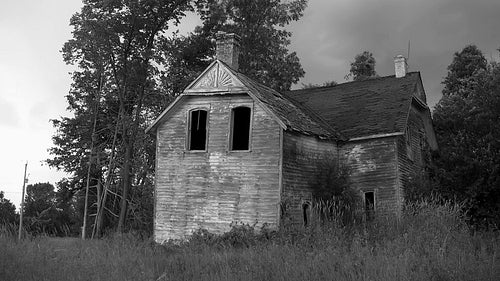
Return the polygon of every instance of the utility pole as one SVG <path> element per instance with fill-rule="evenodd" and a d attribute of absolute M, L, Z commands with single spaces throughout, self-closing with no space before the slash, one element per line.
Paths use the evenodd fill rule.
<path fill-rule="evenodd" d="M 28 162 L 26 162 L 24 172 L 23 182 L 22 193 L 21 203 L 20 210 L 20 218 L 18 236 L 18 240 L 20 241 L 22 237 L 23 221 L 23 215 L 24 203 L 25 191 L 25 187 L 27 180 L 26 175 Z"/>

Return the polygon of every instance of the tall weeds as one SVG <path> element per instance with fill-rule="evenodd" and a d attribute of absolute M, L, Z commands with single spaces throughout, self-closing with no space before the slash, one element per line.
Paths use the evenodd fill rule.
<path fill-rule="evenodd" d="M 5 280 L 496 280 L 500 274 L 500 242 L 497 233 L 469 231 L 459 206 L 449 203 L 441 205 L 430 202 L 423 202 L 409 205 L 400 219 L 379 219 L 368 224 L 364 223 L 344 225 L 328 220 L 306 228 L 292 228 L 275 232 L 269 229 L 255 230 L 252 226 L 237 224 L 231 232 L 217 236 L 201 230 L 194 234 L 187 242 L 158 245 L 149 240 L 143 240 L 131 235 L 111 236 L 102 240 L 84 241 L 76 239 L 51 238 L 45 237 L 28 239 L 19 243 L 0 234 L 0 279 Z"/>

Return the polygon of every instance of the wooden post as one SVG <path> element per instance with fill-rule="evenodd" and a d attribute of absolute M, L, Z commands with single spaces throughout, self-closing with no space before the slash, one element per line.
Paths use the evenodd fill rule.
<path fill-rule="evenodd" d="M 26 162 L 25 167 L 23 181 L 22 194 L 20 210 L 20 218 L 18 236 L 18 240 L 20 241 L 22 237 L 23 219 L 24 200 L 25 194 L 25 185 L 27 181 L 26 177 L 27 167 L 28 162 Z"/>

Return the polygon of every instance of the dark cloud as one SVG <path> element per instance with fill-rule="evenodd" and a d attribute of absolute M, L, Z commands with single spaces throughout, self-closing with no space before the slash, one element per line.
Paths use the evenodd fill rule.
<path fill-rule="evenodd" d="M 355 55 L 365 50 L 372 51 L 377 62 L 376 70 L 381 76 L 393 74 L 393 57 L 398 54 L 406 55 L 408 42 L 411 41 L 410 62 L 410 71 L 421 71 L 431 107 L 439 100 L 442 87 L 440 83 L 446 74 L 446 67 L 450 64 L 454 52 L 461 50 L 466 44 L 475 44 L 484 52 L 486 57 L 498 59 L 497 49 L 500 45 L 500 41 L 497 32 L 500 25 L 500 0 L 481 0 L 477 1 L 455 0 L 417 1 L 406 0 L 350 1 L 346 0 L 336 1 L 310 0 L 304 18 L 290 28 L 293 33 L 291 48 L 297 52 L 306 71 L 305 83 L 318 83 L 328 80 L 345 81 L 343 77 L 349 71 L 349 64 Z"/>

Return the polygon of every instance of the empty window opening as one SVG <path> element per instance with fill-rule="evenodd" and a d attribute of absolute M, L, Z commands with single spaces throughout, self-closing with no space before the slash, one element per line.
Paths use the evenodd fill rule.
<path fill-rule="evenodd" d="M 366 192 L 364 193 L 365 205 L 365 212 L 367 220 L 371 220 L 374 218 L 375 206 L 375 199 L 374 192 Z"/>
<path fill-rule="evenodd" d="M 308 226 L 309 222 L 309 215 L 310 211 L 309 204 L 303 204 L 302 207 L 303 222 L 304 226 Z"/>
<path fill-rule="evenodd" d="M 194 110 L 190 112 L 189 136 L 189 150 L 206 150 L 207 130 L 207 110 Z"/>
<path fill-rule="evenodd" d="M 232 108 L 231 131 L 231 142 L 230 144 L 231 150 L 249 150 L 250 125 L 251 121 L 251 109 L 247 107 L 238 107 L 233 109 Z"/>

